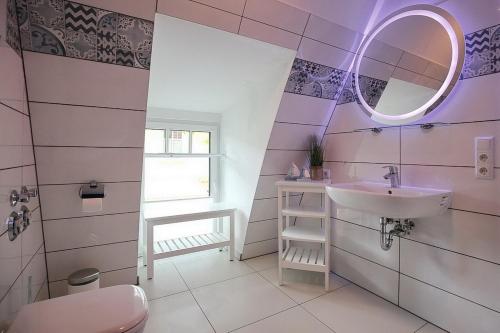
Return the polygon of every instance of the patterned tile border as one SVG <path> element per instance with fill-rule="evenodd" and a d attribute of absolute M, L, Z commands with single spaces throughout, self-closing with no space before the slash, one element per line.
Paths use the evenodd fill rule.
<path fill-rule="evenodd" d="M 16 0 L 7 0 L 6 5 L 6 11 L 7 15 L 6 22 L 6 41 L 10 47 L 16 51 L 21 56 L 21 50 L 19 34 L 17 19 L 16 14 Z"/>
<path fill-rule="evenodd" d="M 334 68 L 308 61 L 296 58 L 292 66 L 292 69 L 285 88 L 285 92 L 333 100 L 338 98 L 338 92 L 339 92 L 347 72 L 346 71 Z"/>
<path fill-rule="evenodd" d="M 65 0 L 17 0 L 17 14 L 21 36 L 22 49 L 30 51 L 95 61 L 144 69 L 149 69 L 152 48 L 153 22 Z"/>
<path fill-rule="evenodd" d="M 496 25 L 491 27 L 479 30 L 475 32 L 465 35 L 466 51 L 464 66 L 461 77 L 462 79 L 466 79 L 484 75 L 492 74 L 500 72 L 500 25 Z"/>

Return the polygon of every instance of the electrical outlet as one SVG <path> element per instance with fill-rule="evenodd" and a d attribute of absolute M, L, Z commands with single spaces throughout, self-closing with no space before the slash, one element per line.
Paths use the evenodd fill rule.
<path fill-rule="evenodd" d="M 494 137 L 475 137 L 475 172 L 476 178 L 481 179 L 494 179 Z"/>

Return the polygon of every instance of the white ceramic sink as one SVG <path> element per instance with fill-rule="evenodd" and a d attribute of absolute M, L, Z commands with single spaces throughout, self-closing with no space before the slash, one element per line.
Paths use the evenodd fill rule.
<path fill-rule="evenodd" d="M 448 190 L 400 186 L 399 188 L 391 188 L 390 185 L 383 183 L 362 182 L 348 183 L 333 184 L 325 188 L 331 199 L 337 204 L 352 209 L 376 215 L 380 217 L 397 218 L 418 218 L 434 216 L 444 213 L 449 207 L 451 203 L 452 192 Z"/>

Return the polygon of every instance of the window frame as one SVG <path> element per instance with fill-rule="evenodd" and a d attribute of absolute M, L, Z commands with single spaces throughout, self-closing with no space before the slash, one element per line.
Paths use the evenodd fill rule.
<path fill-rule="evenodd" d="M 222 156 L 219 152 L 220 145 L 219 138 L 219 125 L 214 123 L 188 122 L 160 120 L 148 120 L 144 129 L 161 130 L 165 130 L 165 153 L 143 153 L 143 166 L 142 199 L 142 203 L 166 202 L 184 200 L 202 200 L 213 199 L 217 202 L 219 195 L 219 185 L 220 177 L 219 173 L 220 167 L 220 157 Z M 145 200 L 145 160 L 148 158 L 159 158 L 204 157 L 209 157 L 209 196 L 205 197 L 191 198 L 184 198 L 157 200 Z M 172 153 L 168 152 L 169 144 L 169 138 L 171 131 L 189 131 L 189 153 Z M 210 145 L 208 154 L 192 154 L 192 132 L 210 132 Z"/>

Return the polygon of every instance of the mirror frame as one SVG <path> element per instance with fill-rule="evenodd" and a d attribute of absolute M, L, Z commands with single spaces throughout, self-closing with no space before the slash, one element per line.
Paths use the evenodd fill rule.
<path fill-rule="evenodd" d="M 438 107 L 449 94 L 455 85 L 459 78 L 463 67 L 465 54 L 465 40 L 463 32 L 458 22 L 451 14 L 441 8 L 430 5 L 416 5 L 403 8 L 393 13 L 385 18 L 376 26 L 371 30 L 361 44 L 359 50 L 355 64 L 355 88 L 358 99 L 363 111 L 371 118 L 377 122 L 389 125 L 401 125 L 413 122 L 423 117 Z M 362 96 L 359 84 L 359 71 L 362 59 L 369 45 L 381 30 L 398 20 L 410 16 L 425 16 L 435 20 L 445 29 L 450 38 L 452 50 L 452 57 L 448 73 L 442 85 L 435 95 L 423 105 L 416 109 L 401 115 L 386 115 L 376 111 L 370 106 L 366 102 Z"/>

